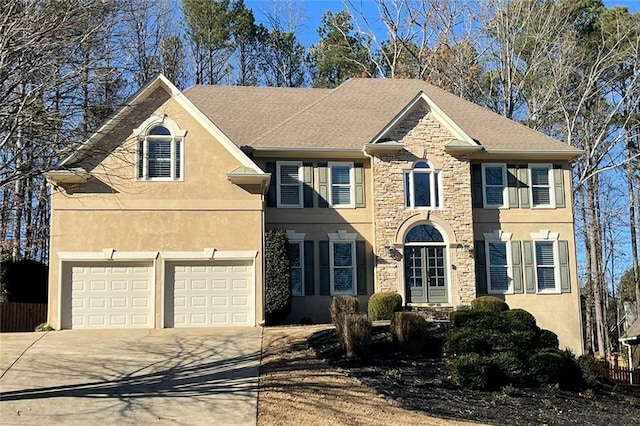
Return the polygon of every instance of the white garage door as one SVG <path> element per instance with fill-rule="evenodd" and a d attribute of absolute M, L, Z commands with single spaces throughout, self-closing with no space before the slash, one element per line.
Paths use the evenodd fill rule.
<path fill-rule="evenodd" d="M 75 264 L 71 266 L 71 328 L 75 329 L 88 328 L 153 328 L 153 305 L 152 301 L 153 275 L 152 263 L 133 263 L 109 263 Z"/>
<path fill-rule="evenodd" d="M 173 265 L 173 327 L 236 326 L 254 326 L 254 299 L 253 270 L 251 262 L 236 261 L 231 262 L 190 263 Z"/>

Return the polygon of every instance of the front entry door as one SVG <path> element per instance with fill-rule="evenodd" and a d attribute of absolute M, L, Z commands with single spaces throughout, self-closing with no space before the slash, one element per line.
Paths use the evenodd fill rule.
<path fill-rule="evenodd" d="M 443 303 L 447 302 L 447 293 L 445 263 L 445 246 L 406 246 L 404 250 L 405 278 L 407 290 L 407 302 L 412 303 Z"/>

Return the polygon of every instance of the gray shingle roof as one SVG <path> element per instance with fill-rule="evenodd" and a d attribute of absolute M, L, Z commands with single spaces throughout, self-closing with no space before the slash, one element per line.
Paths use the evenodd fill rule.
<path fill-rule="evenodd" d="M 368 143 L 398 115 L 410 102 L 423 92 L 466 133 L 482 145 L 488 152 L 505 150 L 522 151 L 569 151 L 573 149 L 565 144 L 420 80 L 386 79 L 351 79 L 334 89 L 306 89 L 217 86 L 194 86 L 183 93 L 232 140 L 240 146 L 282 148 L 360 149 Z"/>

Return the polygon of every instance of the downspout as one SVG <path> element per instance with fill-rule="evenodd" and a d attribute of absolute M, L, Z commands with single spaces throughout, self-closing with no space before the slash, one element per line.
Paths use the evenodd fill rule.
<path fill-rule="evenodd" d="M 265 248 L 266 246 L 265 242 L 266 234 L 266 216 L 265 212 L 266 208 L 266 193 L 269 187 L 269 180 L 262 182 L 261 195 L 261 206 L 262 204 L 261 213 L 261 259 L 262 269 L 261 278 L 262 282 L 261 283 L 261 301 L 262 303 L 261 318 L 258 324 L 259 326 L 264 327 L 265 326 L 266 296 L 265 298 L 266 264 Z"/>

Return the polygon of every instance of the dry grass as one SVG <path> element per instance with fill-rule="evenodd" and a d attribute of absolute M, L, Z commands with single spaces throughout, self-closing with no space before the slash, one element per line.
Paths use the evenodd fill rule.
<path fill-rule="evenodd" d="M 323 425 L 427 425 L 439 426 L 450 425 L 469 425 L 474 423 L 452 421 L 430 417 L 421 413 L 403 409 L 382 398 L 373 391 L 360 385 L 357 380 L 326 364 L 307 351 L 306 340 L 311 333 L 328 327 L 326 326 L 305 327 L 273 327 L 265 328 L 263 333 L 261 370 L 258 406 L 258 425 Z"/>

